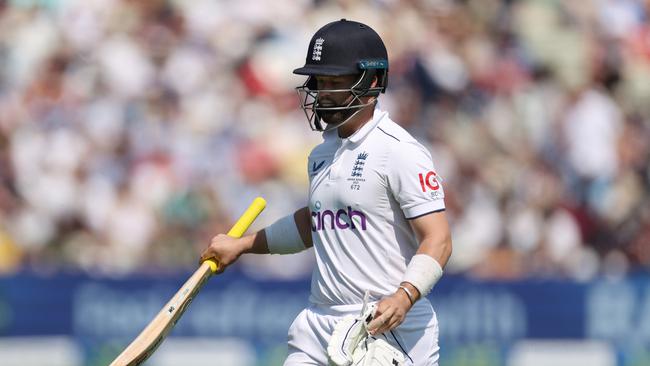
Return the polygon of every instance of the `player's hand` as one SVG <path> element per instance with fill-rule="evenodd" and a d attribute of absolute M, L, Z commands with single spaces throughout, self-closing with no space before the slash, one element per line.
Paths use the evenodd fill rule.
<path fill-rule="evenodd" d="M 222 273 L 230 264 L 234 263 L 245 250 L 246 248 L 246 242 L 247 238 L 234 238 L 224 234 L 219 234 L 212 239 L 208 248 L 202 253 L 200 263 L 208 259 L 214 259 L 218 265 L 217 273 Z"/>
<path fill-rule="evenodd" d="M 392 330 L 400 325 L 404 321 L 406 314 L 410 309 L 412 305 L 408 297 L 403 291 L 398 289 L 394 294 L 379 301 L 377 307 L 374 318 L 368 325 L 368 330 L 371 335 L 375 335 Z"/>

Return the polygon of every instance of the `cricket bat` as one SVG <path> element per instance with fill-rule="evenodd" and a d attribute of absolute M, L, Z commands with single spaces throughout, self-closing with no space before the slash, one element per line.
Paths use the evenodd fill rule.
<path fill-rule="evenodd" d="M 151 356 L 177 322 L 193 299 L 212 274 L 218 270 L 218 264 L 212 260 L 206 260 L 200 266 L 156 316 L 127 348 L 112 362 L 109 366 L 131 366 L 140 365 Z M 262 197 L 257 197 L 226 235 L 238 238 L 242 236 L 248 228 L 266 206 L 266 202 Z"/>

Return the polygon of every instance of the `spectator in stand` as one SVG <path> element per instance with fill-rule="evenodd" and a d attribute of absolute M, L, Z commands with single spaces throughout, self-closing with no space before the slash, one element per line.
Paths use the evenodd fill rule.
<path fill-rule="evenodd" d="M 598 274 L 650 268 L 650 143 L 650 49 L 647 44 L 650 3 L 645 0 L 568 2 L 452 0 L 424 1 L 275 1 L 273 7 L 261 0 L 243 3 L 200 0 L 189 2 L 157 0 L 144 2 L 120 1 L 0 2 L 0 273 L 22 269 L 89 270 L 112 274 L 143 270 L 144 253 L 156 253 L 145 270 L 163 270 L 194 266 L 200 250 L 216 232 L 223 232 L 255 195 L 264 195 L 271 204 L 258 225 L 262 228 L 305 199 L 304 156 L 319 140 L 303 125 L 293 88 L 299 81 L 284 72 L 302 61 L 306 35 L 325 20 L 346 17 L 375 27 L 391 51 L 391 86 L 381 105 L 438 157 L 437 167 L 448 188 L 446 202 L 456 249 L 446 270 L 485 277 L 562 276 L 584 279 Z M 279 277 L 288 272 L 305 275 L 311 271 L 311 255 L 288 259 L 248 258 L 238 263 L 245 269 Z"/>

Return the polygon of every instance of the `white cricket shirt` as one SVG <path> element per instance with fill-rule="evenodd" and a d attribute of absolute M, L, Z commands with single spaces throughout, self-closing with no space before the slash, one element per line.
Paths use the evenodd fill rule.
<path fill-rule="evenodd" d="M 310 302 L 317 304 L 331 305 L 358 304 L 362 302 L 365 290 L 369 290 L 372 299 L 376 300 L 395 292 L 411 259 L 420 244 L 407 220 L 445 209 L 443 189 L 436 174 L 430 153 L 407 132 L 390 119 L 387 112 L 375 107 L 373 119 L 348 138 L 340 138 L 336 129 L 323 133 L 324 141 L 313 149 L 307 162 L 310 182 L 309 203 L 311 214 L 312 236 L 318 264 L 312 275 Z"/>

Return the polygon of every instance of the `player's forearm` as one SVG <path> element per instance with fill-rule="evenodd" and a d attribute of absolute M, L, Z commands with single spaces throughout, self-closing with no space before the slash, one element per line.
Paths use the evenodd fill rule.
<path fill-rule="evenodd" d="M 296 249 L 288 248 L 275 248 L 277 251 L 272 251 L 268 242 L 267 231 L 270 227 L 259 231 L 255 234 L 247 236 L 241 239 L 241 244 L 243 248 L 242 253 L 261 254 L 267 254 L 271 253 L 282 254 L 286 254 L 285 250 L 288 252 L 294 252 L 306 249 L 312 246 L 310 215 L 309 209 L 307 207 L 303 207 L 295 212 L 293 215 L 293 225 L 294 223 L 300 238 L 295 240 L 301 240 L 303 246 L 297 245 L 301 248 L 296 247 Z"/>
<path fill-rule="evenodd" d="M 430 256 L 433 258 L 444 268 L 450 258 L 452 251 L 452 245 L 451 236 L 448 230 L 444 231 L 431 233 L 420 241 L 420 245 L 417 251 L 417 254 L 425 254 Z"/>
<path fill-rule="evenodd" d="M 416 254 L 410 262 L 403 280 L 400 284 L 400 289 L 408 296 L 412 304 L 428 293 L 442 275 L 442 269 L 446 264 L 451 254 L 451 239 L 449 235 L 432 235 L 423 238 Z"/>
<path fill-rule="evenodd" d="M 249 235 L 240 239 L 242 244 L 244 248 L 243 253 L 260 254 L 269 254 L 269 250 L 265 232 L 263 229 L 254 234 Z"/>
<path fill-rule="evenodd" d="M 294 219 L 299 233 L 306 248 L 309 248 L 313 246 L 313 243 L 311 233 L 311 215 L 310 211 L 308 207 L 304 207 L 294 212 Z"/>
<path fill-rule="evenodd" d="M 411 259 L 407 267 L 402 283 L 406 288 L 405 292 L 411 292 L 411 290 L 416 290 L 411 297 L 417 298 L 426 296 L 436 284 L 443 274 L 443 268 L 447 263 L 452 251 L 452 245 L 449 225 L 443 212 L 438 212 L 415 219 L 410 222 L 419 240 L 420 244 L 416 253 Z"/>
<path fill-rule="evenodd" d="M 412 304 L 428 294 L 442 276 L 443 272 L 443 268 L 446 264 L 451 254 L 451 239 L 438 241 L 431 240 L 430 242 L 423 241 L 416 254 L 411 260 L 408 265 L 399 289 L 402 295 L 406 295 Z"/>
<path fill-rule="evenodd" d="M 422 241 L 416 254 L 423 254 L 434 258 L 443 269 L 446 264 L 452 252 L 452 248 L 451 237 L 448 235 L 441 238 L 436 237 L 430 238 L 426 238 Z M 399 285 L 407 288 L 403 291 L 407 293 L 413 302 L 417 301 L 421 296 L 420 292 L 411 282 L 404 281 Z"/>

